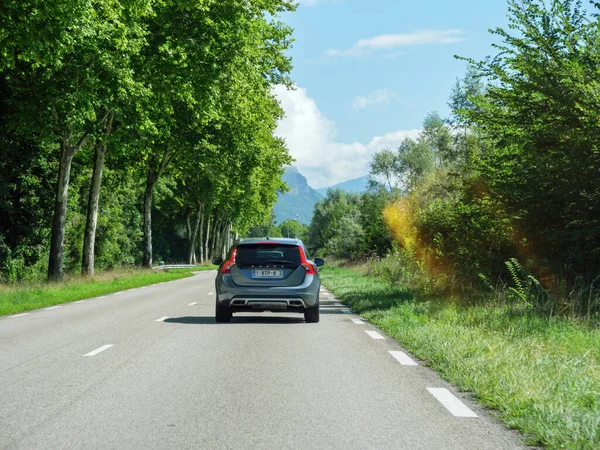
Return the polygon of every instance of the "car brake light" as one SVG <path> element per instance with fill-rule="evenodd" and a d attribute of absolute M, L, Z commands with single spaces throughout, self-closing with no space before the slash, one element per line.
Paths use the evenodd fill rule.
<path fill-rule="evenodd" d="M 223 274 L 229 274 L 236 261 L 235 260 L 236 258 L 237 248 L 234 248 L 231 257 L 228 261 L 223 264 L 221 272 Z"/>
<path fill-rule="evenodd" d="M 298 247 L 300 255 L 301 263 L 301 265 L 305 268 L 307 276 L 308 275 L 316 275 L 316 272 L 312 264 L 311 264 L 307 261 L 306 256 L 302 247 Z"/>

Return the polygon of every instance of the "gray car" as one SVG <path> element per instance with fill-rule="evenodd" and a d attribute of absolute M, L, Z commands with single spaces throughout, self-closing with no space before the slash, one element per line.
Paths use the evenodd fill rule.
<path fill-rule="evenodd" d="M 213 263 L 219 267 L 216 279 L 216 311 L 215 316 L 217 322 L 229 322 L 234 312 L 295 312 L 304 314 L 306 323 L 319 323 L 319 302 L 320 280 L 317 268 L 325 264 L 320 257 L 311 262 L 306 248 L 300 239 L 267 238 L 265 239 L 241 239 L 232 246 L 225 259 L 218 257 L 213 259 Z"/>

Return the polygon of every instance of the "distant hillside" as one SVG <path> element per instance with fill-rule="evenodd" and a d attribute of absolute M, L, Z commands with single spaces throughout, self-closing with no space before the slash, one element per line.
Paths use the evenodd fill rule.
<path fill-rule="evenodd" d="M 313 215 L 314 205 L 325 197 L 309 186 L 305 177 L 298 171 L 296 167 L 291 167 L 287 169 L 282 178 L 290 188 L 289 192 L 279 196 L 278 200 L 274 208 L 275 219 L 279 225 L 286 220 L 297 220 L 304 224 L 309 225 Z"/>
<path fill-rule="evenodd" d="M 367 191 L 368 183 L 368 176 L 358 178 L 354 179 L 343 182 L 327 188 L 323 188 L 316 190 L 325 197 L 326 197 L 328 189 L 340 189 L 350 193 L 362 193 Z"/>

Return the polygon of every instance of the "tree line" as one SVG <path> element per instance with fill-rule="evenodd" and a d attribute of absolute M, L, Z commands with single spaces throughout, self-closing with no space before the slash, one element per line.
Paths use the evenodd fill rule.
<path fill-rule="evenodd" d="M 509 2 L 509 28 L 490 31 L 500 39 L 493 55 L 481 61 L 464 58 L 470 67 L 467 75 L 456 83 L 449 101 L 451 116 L 443 119 L 435 112 L 426 117 L 418 140 L 407 139 L 396 149 L 383 150 L 374 156 L 371 167 L 372 190 L 361 196 L 332 191 L 317 207 L 309 232 L 311 246 L 334 256 L 355 258 L 374 257 L 382 261 L 375 268 L 383 277 L 431 292 L 457 292 L 477 295 L 494 290 L 502 290 L 509 301 L 552 314 L 568 314 L 589 317 L 600 313 L 600 63 L 600 7 L 596 2 L 589 9 L 577 0 L 524 0 Z"/>
<path fill-rule="evenodd" d="M 286 0 L 201 0 L 189 3 L 172 0 L 98 0 L 82 1 L 6 0 L 0 6 L 0 272 L 4 279 L 15 280 L 45 271 L 50 280 L 60 280 L 66 270 L 93 275 L 94 269 L 129 264 L 151 267 L 156 257 L 200 262 L 225 249 L 236 233 L 243 232 L 270 211 L 278 191 L 285 189 L 280 177 L 291 160 L 284 142 L 272 134 L 283 113 L 271 90 L 274 84 L 290 85 L 291 60 L 284 54 L 291 44 L 291 29 L 281 21 L 281 14 L 295 9 L 294 3 Z"/>

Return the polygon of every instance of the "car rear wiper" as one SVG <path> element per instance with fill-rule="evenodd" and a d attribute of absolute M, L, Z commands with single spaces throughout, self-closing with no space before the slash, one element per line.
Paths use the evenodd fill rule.
<path fill-rule="evenodd" d="M 266 261 L 267 263 L 280 264 L 288 264 L 292 265 L 294 264 L 292 261 L 280 259 L 271 259 Z"/>

